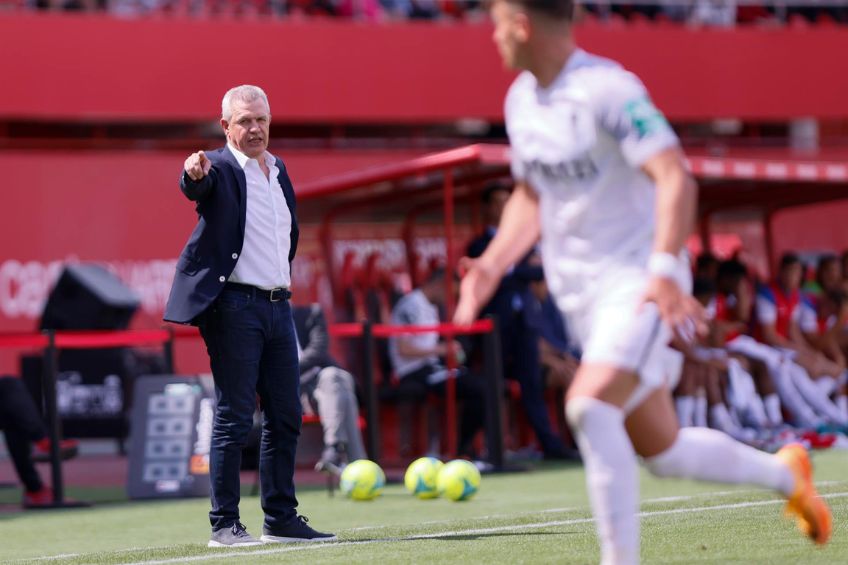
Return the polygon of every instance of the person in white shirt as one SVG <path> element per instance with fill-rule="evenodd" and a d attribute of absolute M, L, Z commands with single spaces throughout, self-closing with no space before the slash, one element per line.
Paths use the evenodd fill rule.
<path fill-rule="evenodd" d="M 476 460 L 473 442 L 476 435 L 483 427 L 485 414 L 483 391 L 480 379 L 461 366 L 452 373 L 443 365 L 442 360 L 451 350 L 460 363 L 464 357 L 463 349 L 457 341 L 442 341 L 437 331 L 396 336 L 390 339 L 389 350 L 393 370 L 399 381 L 398 392 L 401 399 L 418 401 L 425 400 L 428 390 L 444 397 L 448 378 L 455 378 L 457 398 L 463 401 L 458 436 L 458 453 Z M 427 278 L 422 285 L 402 297 L 392 310 L 391 324 L 397 326 L 431 326 L 440 324 L 439 305 L 444 303 L 445 287 L 445 269 L 436 269 Z"/>
<path fill-rule="evenodd" d="M 293 188 L 282 160 L 267 152 L 271 116 L 267 95 L 257 86 L 243 85 L 229 90 L 223 98 L 221 124 L 227 138 L 226 146 L 215 151 L 193 153 L 185 161 L 179 188 L 195 204 L 199 220 L 179 259 L 164 318 L 169 322 L 197 324 L 206 344 L 215 385 L 217 402 L 210 449 L 211 511 L 209 515 L 212 531 L 209 547 L 231 547 L 255 545 L 262 543 L 248 534 L 239 516 L 241 451 L 251 429 L 258 396 L 263 415 L 259 470 L 264 518 L 262 542 L 323 541 L 336 536 L 315 531 L 298 512 L 293 480 L 295 455 L 301 423 L 298 354 L 290 302 L 291 264 L 295 254 L 298 236 Z"/>
<path fill-rule="evenodd" d="M 670 338 L 689 339 L 704 328 L 702 308 L 689 293 L 690 272 L 682 251 L 693 224 L 698 189 L 686 168 L 677 138 L 637 77 L 614 62 L 578 49 L 572 32 L 573 2 L 569 0 L 493 0 L 494 41 L 506 66 L 522 70 L 509 90 L 504 108 L 512 155 L 512 172 L 517 185 L 507 204 L 495 238 L 478 260 L 465 262 L 470 267 L 461 284 L 461 293 L 454 319 L 459 324 L 471 323 L 494 291 L 502 274 L 540 240 L 545 273 L 550 289 L 583 351 L 582 364 L 568 393 L 566 415 L 576 434 L 586 467 L 587 483 L 605 564 L 631 564 L 639 561 L 637 454 L 655 475 L 768 486 L 790 499 L 786 509 L 797 517 L 801 529 L 819 544 L 827 542 L 831 529 L 830 511 L 813 488 L 806 451 L 799 445 L 787 446 L 776 457 L 752 449 L 715 430 L 694 428 L 678 429 L 670 392 L 680 370 L 680 354 L 668 348 Z"/>

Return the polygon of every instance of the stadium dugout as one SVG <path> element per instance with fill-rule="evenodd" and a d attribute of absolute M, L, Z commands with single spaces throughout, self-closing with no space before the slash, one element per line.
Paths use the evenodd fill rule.
<path fill-rule="evenodd" d="M 468 223 L 457 218 L 468 218 L 475 233 L 482 229 L 479 193 L 489 181 L 509 179 L 509 147 L 505 145 L 476 144 L 424 156 L 397 163 L 327 177 L 299 186 L 299 214 L 304 224 L 320 225 L 320 242 L 334 297 L 345 291 L 350 280 L 343 280 L 345 265 L 339 263 L 333 249 L 334 230 L 344 222 L 390 222 L 401 223 L 410 280 L 415 284 L 421 277 L 415 250 L 416 231 L 426 225 L 441 224 L 445 240 L 446 265 L 455 265 L 467 240 L 456 236 Z M 767 268 L 773 266 L 777 252 L 774 241 L 774 219 L 779 210 L 848 198 L 848 150 L 824 150 L 802 153 L 776 149 L 728 150 L 719 156 L 703 150 L 687 150 L 688 165 L 700 184 L 697 233 L 701 249 L 711 250 L 713 241 L 713 221 L 722 214 L 738 213 L 762 222 Z M 455 396 L 449 391 L 446 402 L 449 452 L 455 435 Z M 447 318 L 452 316 L 454 305 L 452 277 L 446 277 Z M 374 376 L 375 355 L 368 355 L 366 374 Z M 331 333 L 342 335 L 340 324 Z M 373 413 L 368 420 L 377 421 Z"/>

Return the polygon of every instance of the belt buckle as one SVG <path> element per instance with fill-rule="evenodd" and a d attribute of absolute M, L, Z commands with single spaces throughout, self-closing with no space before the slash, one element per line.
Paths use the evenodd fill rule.
<path fill-rule="evenodd" d="M 269 300 L 272 302 L 278 302 L 282 300 L 281 296 L 283 295 L 284 291 L 284 289 L 280 288 L 275 288 L 270 291 Z M 275 293 L 278 293 L 276 297 L 275 298 Z"/>

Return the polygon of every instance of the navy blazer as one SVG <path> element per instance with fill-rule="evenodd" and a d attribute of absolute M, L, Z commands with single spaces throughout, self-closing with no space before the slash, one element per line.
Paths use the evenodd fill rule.
<path fill-rule="evenodd" d="M 180 188 L 187 198 L 196 202 L 198 222 L 177 261 L 175 276 L 165 310 L 164 320 L 184 324 L 202 325 L 202 315 L 218 296 L 234 269 L 243 246 L 246 216 L 246 176 L 231 151 L 225 147 L 205 153 L 213 165 L 205 178 L 195 182 L 184 171 L 180 181 Z M 292 218 L 289 263 L 294 259 L 299 236 L 294 190 L 282 160 L 275 157 L 279 183 Z"/>

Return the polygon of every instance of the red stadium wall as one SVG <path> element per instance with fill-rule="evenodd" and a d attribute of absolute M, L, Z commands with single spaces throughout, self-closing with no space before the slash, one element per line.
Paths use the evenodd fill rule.
<path fill-rule="evenodd" d="M 276 120 L 299 122 L 435 122 L 471 116 L 500 122 L 503 96 L 511 78 L 501 68 L 487 25 L 408 23 L 378 25 L 349 22 L 284 22 L 162 19 L 119 20 L 103 16 L 0 14 L 0 76 L 7 77 L 0 92 L 0 119 L 118 120 L 214 120 L 220 95 L 231 85 L 247 82 L 265 85 L 271 99 Z M 780 119 L 805 116 L 828 118 L 848 118 L 848 28 L 709 29 L 695 30 L 671 26 L 601 26 L 594 24 L 580 27 L 577 37 L 586 48 L 617 59 L 641 76 L 670 118 L 677 120 L 735 117 L 751 119 Z"/>

